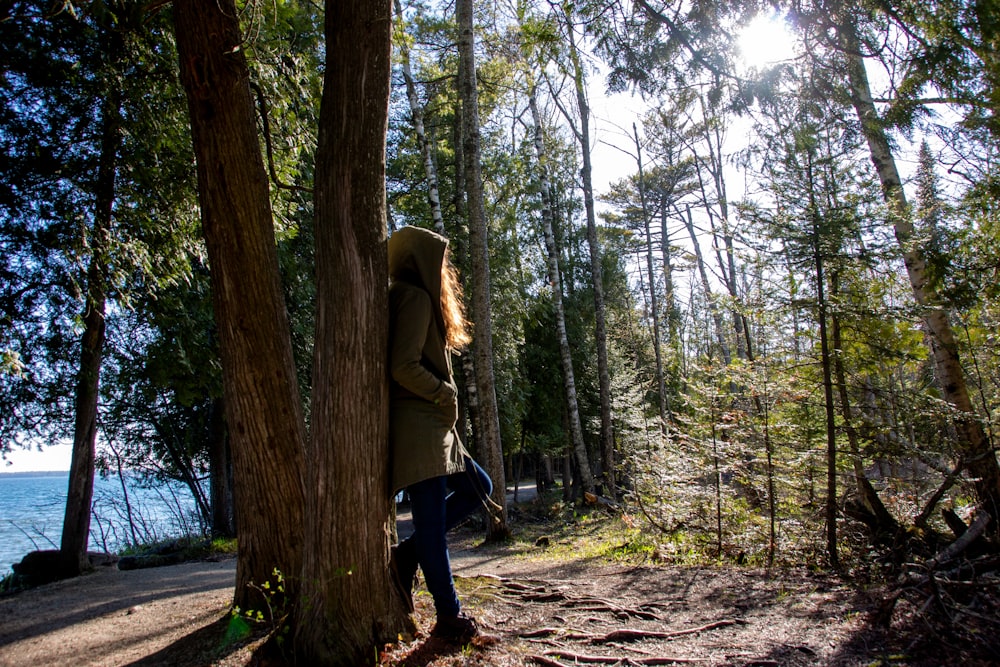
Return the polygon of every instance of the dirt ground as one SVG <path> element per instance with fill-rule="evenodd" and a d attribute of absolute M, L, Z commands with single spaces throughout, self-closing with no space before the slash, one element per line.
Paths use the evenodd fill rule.
<path fill-rule="evenodd" d="M 874 631 L 867 623 L 875 598 L 831 576 L 796 570 L 768 576 L 762 571 L 734 568 L 680 568 L 675 566 L 622 564 L 571 556 L 553 556 L 548 546 L 476 546 L 478 537 L 468 532 L 453 539 L 452 556 L 457 585 L 465 608 L 478 618 L 487 637 L 464 647 L 441 644 L 425 635 L 433 623 L 432 603 L 426 591 L 418 588 L 416 619 L 422 631 L 413 641 L 388 647 L 377 663 L 380 667 L 399 666 L 643 665 L 685 664 L 747 667 L 825 665 L 1000 665 L 1000 660 L 970 660 L 912 631 Z M 275 663 L 260 657 L 261 640 L 232 638 L 229 611 L 235 575 L 234 559 L 217 562 L 192 562 L 154 569 L 123 571 L 108 567 L 78 579 L 59 582 L 0 599 L 0 667 L 37 667 L 51 665 L 216 665 L 227 667 Z"/>

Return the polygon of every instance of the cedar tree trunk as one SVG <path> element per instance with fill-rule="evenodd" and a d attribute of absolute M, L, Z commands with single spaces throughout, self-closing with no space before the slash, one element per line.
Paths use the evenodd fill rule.
<path fill-rule="evenodd" d="M 317 305 L 313 376 L 312 431 L 307 450 L 305 551 L 302 573 L 302 601 L 297 610 L 295 648 L 300 664 L 353 666 L 373 663 L 378 648 L 414 628 L 403 600 L 392 585 L 389 573 L 391 499 L 388 436 L 388 281 L 386 243 L 385 148 L 389 101 L 391 6 L 389 0 L 353 0 L 326 4 L 326 72 L 321 107 L 315 183 L 315 218 Z"/>
<path fill-rule="evenodd" d="M 286 579 L 286 593 L 293 595 L 302 563 L 304 421 L 292 352 L 289 325 L 281 285 L 267 178 L 262 158 L 237 11 L 233 0 L 177 0 L 173 5 L 181 78 L 188 100 L 196 162 L 203 229 L 209 258 L 215 317 L 219 333 L 226 414 L 233 464 L 238 546 L 235 604 L 245 608 L 262 608 L 263 600 L 249 585 L 261 585 L 273 578 L 272 571 L 277 567 Z"/>

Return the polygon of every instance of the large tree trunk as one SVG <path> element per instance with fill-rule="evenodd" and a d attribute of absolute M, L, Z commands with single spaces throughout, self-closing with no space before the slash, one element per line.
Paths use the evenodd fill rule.
<path fill-rule="evenodd" d="M 494 482 L 492 498 L 497 506 L 494 510 L 492 520 L 488 522 L 488 540 L 506 539 L 510 531 L 507 521 L 505 481 L 493 365 L 492 318 L 490 300 L 490 269 L 485 208 L 482 179 L 478 95 L 474 49 L 473 0 L 456 0 L 456 13 L 459 30 L 459 55 L 460 63 L 459 92 L 462 108 L 462 136 L 470 245 L 470 259 L 472 278 L 472 317 L 475 326 L 473 346 L 478 406 L 478 453 L 483 459 L 484 467 Z"/>
<path fill-rule="evenodd" d="M 122 97 L 120 89 L 112 86 L 102 104 L 102 135 L 95 198 L 94 224 L 89 242 L 91 254 L 88 270 L 83 319 L 84 324 L 75 399 L 75 421 L 66 506 L 60 548 L 61 565 L 65 576 L 75 576 L 90 568 L 87 552 L 94 482 L 100 375 L 105 337 L 106 272 L 108 247 L 111 234 L 118 156 L 122 141 L 121 114 Z M 109 60 L 116 64 L 122 60 L 124 47 L 120 33 L 111 29 L 108 33 Z"/>
<path fill-rule="evenodd" d="M 889 142 L 873 101 L 863 59 L 857 27 L 849 9 L 842 9 L 840 30 L 843 43 L 852 103 L 859 119 L 893 224 L 895 236 L 901 248 L 906 269 L 916 302 L 922 309 L 925 332 L 929 341 L 938 383 L 946 401 L 955 408 L 955 424 L 961 456 L 973 482 L 979 503 L 994 519 L 989 530 L 995 535 L 1000 535 L 1000 469 L 995 452 L 973 407 L 959 356 L 958 346 L 947 313 L 928 278 L 926 262 L 921 249 L 914 237 L 914 225 Z"/>
<path fill-rule="evenodd" d="M 610 379 L 608 363 L 607 330 L 603 283 L 602 253 L 597 233 L 595 206 L 592 178 L 592 161 L 590 139 L 590 110 L 586 95 L 585 74 L 575 40 L 575 29 L 569 9 L 570 5 L 566 3 L 563 7 L 569 39 L 570 55 L 574 69 L 573 73 L 580 119 L 580 128 L 575 133 L 580 144 L 582 163 L 581 173 L 587 224 L 587 239 L 590 252 L 591 278 L 595 309 L 595 341 L 597 353 L 601 423 L 600 448 L 606 492 L 611 498 L 616 495 L 614 438 L 612 420 Z"/>
<path fill-rule="evenodd" d="M 296 652 L 302 665 L 370 665 L 379 648 L 413 627 L 404 602 L 392 586 L 389 573 L 391 489 L 389 473 L 387 368 L 388 328 L 385 175 L 385 142 L 389 100 L 391 6 L 389 0 L 326 3 L 326 71 L 321 107 L 315 183 L 315 217 L 317 308 L 313 368 L 312 431 L 307 453 L 305 554 L 302 572 L 302 600 L 297 613 Z"/>
<path fill-rule="evenodd" d="M 302 560 L 304 422 L 293 358 L 289 325 L 281 287 L 267 179 L 262 160 L 237 9 L 232 0 L 212 2 L 177 0 L 173 7 L 181 77 L 188 100 L 196 162 L 203 229 L 210 263 L 215 318 L 219 330 L 227 423 L 231 438 L 238 537 L 238 560 L 234 603 L 245 608 L 259 608 L 263 602 L 249 585 L 267 582 L 278 567 L 293 595 Z"/>
<path fill-rule="evenodd" d="M 534 144 L 538 167 L 542 205 L 541 215 L 545 242 L 548 256 L 548 274 L 556 320 L 557 336 L 559 344 L 570 432 L 581 481 L 584 491 L 593 494 L 595 490 L 595 484 L 584 439 L 577 397 L 574 369 L 566 325 L 559 265 L 559 254 L 553 229 L 552 193 L 545 164 L 541 120 L 538 110 L 534 84 L 529 82 L 529 105 L 534 125 Z"/>

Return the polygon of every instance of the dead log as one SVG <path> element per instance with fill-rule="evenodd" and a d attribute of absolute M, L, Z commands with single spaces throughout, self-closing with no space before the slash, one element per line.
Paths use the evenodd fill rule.
<path fill-rule="evenodd" d="M 942 564 L 950 561 L 966 550 L 980 539 L 991 520 L 989 514 L 983 512 L 976 518 L 968 529 L 959 534 L 954 542 L 925 564 L 926 569 L 933 570 Z M 956 514 L 955 518 L 961 521 Z"/>
<path fill-rule="evenodd" d="M 988 514 L 982 512 L 953 542 L 923 563 L 909 564 L 906 571 L 900 575 L 873 615 L 873 622 L 886 628 L 890 627 L 895 610 L 900 600 L 904 599 L 913 605 L 916 616 L 921 619 L 926 630 L 940 639 L 946 635 L 960 638 L 959 643 L 987 654 L 995 654 L 997 645 L 995 629 L 1000 624 L 995 620 L 1000 602 L 996 594 L 996 587 L 1000 582 L 998 571 L 1000 556 L 995 551 L 984 556 L 969 556 L 970 548 L 984 541 L 983 534 L 992 520 Z"/>

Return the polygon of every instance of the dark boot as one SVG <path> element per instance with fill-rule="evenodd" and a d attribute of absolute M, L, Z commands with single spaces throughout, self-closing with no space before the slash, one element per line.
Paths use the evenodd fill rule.
<path fill-rule="evenodd" d="M 479 634 L 479 630 L 477 622 L 470 616 L 464 613 L 459 613 L 458 615 L 449 617 L 439 617 L 431 632 L 431 636 L 452 642 L 460 643 L 464 643 L 468 641 Z"/>

